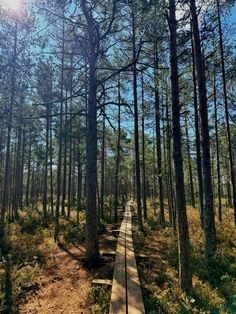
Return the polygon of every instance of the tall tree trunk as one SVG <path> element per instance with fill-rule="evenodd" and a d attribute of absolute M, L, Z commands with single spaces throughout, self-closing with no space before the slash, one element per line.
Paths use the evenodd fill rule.
<path fill-rule="evenodd" d="M 170 54 L 171 76 L 172 107 L 173 129 L 173 155 L 175 168 L 176 184 L 177 218 L 178 222 L 177 226 L 178 238 L 179 270 L 180 286 L 183 291 L 189 291 L 192 285 L 191 273 L 189 264 L 190 254 L 190 248 L 187 216 L 185 199 L 184 180 L 183 165 L 181 133 L 180 120 L 179 84 L 178 62 L 177 57 L 177 32 L 176 9 L 176 5 L 175 0 L 169 0 L 169 17 L 170 39 Z"/>
<path fill-rule="evenodd" d="M 163 190 L 163 186 L 162 159 L 162 154 L 161 141 L 160 120 L 160 101 L 159 92 L 158 79 L 159 81 L 158 74 L 158 58 L 157 45 L 155 45 L 155 58 L 154 63 L 155 69 L 154 74 L 155 94 L 155 113 L 156 133 L 156 139 L 157 159 L 157 165 L 159 188 L 160 213 L 160 222 L 161 226 L 165 227 L 164 203 Z"/>
<path fill-rule="evenodd" d="M 219 0 L 216 0 L 217 4 L 217 16 L 218 18 L 219 36 L 220 49 L 221 59 L 222 74 L 223 86 L 224 101 L 225 107 L 226 129 L 227 131 L 228 149 L 229 155 L 230 173 L 232 189 L 233 199 L 234 217 L 235 229 L 236 227 L 236 186 L 234 168 L 233 155 L 232 151 L 231 138 L 231 134 L 229 116 L 228 102 L 227 91 L 227 84 L 226 80 L 225 63 L 224 51 L 223 40 L 222 28 L 221 19 L 220 4 Z"/>
<path fill-rule="evenodd" d="M 188 125 L 187 117 L 185 114 L 186 135 L 186 139 L 187 153 L 188 162 L 189 172 L 189 179 L 191 195 L 191 204 L 194 209 L 195 207 L 195 203 L 194 186 L 193 179 L 192 166 L 191 159 L 190 146 L 189 142 Z"/>
<path fill-rule="evenodd" d="M 72 134 L 73 127 L 72 126 L 72 121 L 73 103 L 73 97 L 72 99 L 73 93 L 73 53 L 71 53 L 70 68 L 71 66 L 70 85 L 70 95 L 71 99 L 70 104 L 70 112 L 69 131 L 69 160 L 68 179 L 68 187 L 67 196 L 68 202 L 67 213 L 67 217 L 70 217 L 71 205 L 71 189 L 72 163 L 72 151 L 73 147 L 72 142 L 73 135 Z"/>
<path fill-rule="evenodd" d="M 30 184 L 31 168 L 31 158 L 32 148 L 31 150 L 32 144 L 32 132 L 30 129 L 29 134 L 29 148 L 28 153 L 27 176 L 26 190 L 25 199 L 25 203 L 28 208 L 29 205 L 29 200 Z"/>
<path fill-rule="evenodd" d="M 46 222 L 47 212 L 47 201 L 48 183 L 48 160 L 49 142 L 49 138 L 50 114 L 50 110 L 49 106 L 51 105 L 47 105 L 46 110 L 46 140 L 45 155 L 44 174 L 44 182 L 43 201 L 43 213 L 44 219 Z"/>
<path fill-rule="evenodd" d="M 76 165 L 78 161 L 78 157 L 80 161 L 80 156 L 77 155 L 77 153 L 80 154 L 80 148 L 77 148 L 77 143 L 75 140 L 73 143 L 73 147 L 72 149 L 73 153 L 72 162 L 73 160 L 72 165 L 71 188 L 71 205 L 75 206 L 79 204 L 78 203 L 76 200 L 77 191 L 76 180 Z M 80 131 L 80 126 L 78 129 L 78 134 Z M 79 133 L 78 135 L 78 139 L 80 137 Z M 81 196 L 80 198 L 80 203 L 81 201 Z M 79 146 L 79 142 L 78 140 L 78 144 Z M 80 166 L 81 167 L 82 167 L 81 163 Z M 82 172 L 81 175 L 82 177 Z M 82 178 L 81 179 L 82 181 Z M 80 205 L 81 207 L 81 204 Z"/>
<path fill-rule="evenodd" d="M 65 103 L 65 116 L 63 136 L 64 136 L 64 150 L 63 154 L 64 156 L 63 165 L 63 174 L 62 191 L 62 215 L 65 215 L 65 203 L 66 199 L 67 181 L 67 138 L 68 140 L 67 131 L 67 109 L 68 111 L 67 100 Z"/>
<path fill-rule="evenodd" d="M 156 202 L 157 198 L 157 194 L 156 179 L 156 155 L 155 138 L 155 126 L 153 129 L 153 201 L 154 205 L 153 203 L 154 209 L 154 214 L 155 218 L 157 214 Z M 153 125 L 155 124 L 154 122 Z"/>
<path fill-rule="evenodd" d="M 101 212 L 101 219 L 105 218 L 104 217 L 104 202 L 105 184 L 105 133 L 106 129 L 105 122 L 105 107 L 104 105 L 103 112 L 103 120 L 102 135 L 103 133 L 102 142 L 102 146 L 101 167 L 101 196 L 100 198 L 101 204 L 100 208 Z"/>
<path fill-rule="evenodd" d="M 24 128 L 23 130 L 23 137 L 22 148 L 21 165 L 20 177 L 19 184 L 19 205 L 21 212 L 23 209 L 23 198 L 24 192 L 23 194 L 24 182 L 24 173 L 25 159 L 26 141 L 26 134 Z"/>
<path fill-rule="evenodd" d="M 6 148 L 5 167 L 4 178 L 3 195 L 1 212 L 0 223 L 0 250 L 3 245 L 3 241 L 5 232 L 5 213 L 7 209 L 9 198 L 9 183 L 10 161 L 10 148 L 11 140 L 12 122 L 12 118 L 13 110 L 15 99 L 16 77 L 17 48 L 18 38 L 18 22 L 16 18 L 16 20 L 14 30 L 14 42 L 12 60 L 11 83 L 10 98 L 10 102 L 8 110 L 7 121 L 7 137 Z M 0 252 L 0 257 L 1 255 L 1 250 Z"/>
<path fill-rule="evenodd" d="M 17 142 L 15 156 L 15 185 L 13 195 L 12 209 L 13 211 L 13 219 L 18 217 L 19 197 L 20 177 L 21 167 L 20 169 L 21 161 L 22 139 L 22 135 L 21 116 L 21 107 L 20 104 L 18 109 L 19 111 L 18 123 L 17 138 Z"/>
<path fill-rule="evenodd" d="M 32 174 L 31 181 L 30 198 L 30 202 L 32 207 L 34 207 L 35 203 L 35 173 L 36 163 L 34 160 L 32 167 L 32 172 L 31 170 Z"/>
<path fill-rule="evenodd" d="M 216 81 L 216 77 L 215 68 L 214 70 L 214 89 L 213 93 L 214 97 L 214 105 L 215 123 L 215 128 L 216 146 L 216 150 L 217 168 L 217 182 L 218 200 L 218 215 L 219 221 L 222 221 L 222 210 L 221 191 L 221 172 L 220 165 L 219 144 L 218 125 L 218 117 L 217 98 Z"/>
<path fill-rule="evenodd" d="M 79 212 L 80 212 L 82 208 L 82 204 L 81 200 L 82 196 L 82 168 L 81 161 L 80 144 L 80 134 L 78 137 L 77 154 L 77 161 L 78 173 L 77 190 L 77 222 L 79 218 Z"/>
<path fill-rule="evenodd" d="M 59 148 L 58 149 L 57 180 L 56 184 L 57 188 L 56 193 L 56 203 L 55 218 L 54 235 L 54 239 L 56 243 L 58 241 L 59 229 L 59 218 L 61 199 L 61 184 L 62 152 L 62 140 L 63 114 L 63 107 L 64 85 L 64 72 L 65 42 L 65 21 L 63 18 L 62 33 L 62 46 L 61 67 L 61 86 L 60 95 L 61 99 L 60 106 L 59 129 L 59 133 L 58 144 Z M 64 13 L 64 7 L 63 9 L 63 15 Z"/>
<path fill-rule="evenodd" d="M 167 160 L 168 176 L 169 194 L 168 201 L 171 213 L 172 219 L 171 219 L 174 231 L 176 231 L 176 211 L 174 197 L 173 178 L 172 171 L 171 144 L 171 132 L 170 119 L 169 108 L 168 99 L 167 97 L 166 104 L 166 108 L 167 128 Z"/>
<path fill-rule="evenodd" d="M 195 0 L 190 0 L 190 9 L 192 20 L 193 41 L 195 62 L 198 86 L 201 124 L 200 125 L 201 130 L 202 158 L 202 164 L 204 183 L 203 187 L 204 189 L 205 202 L 205 206 L 203 214 L 203 219 L 205 242 L 205 254 L 208 261 L 215 255 L 216 247 L 216 238 L 215 221 L 213 203 L 213 193 L 211 175 L 211 165 L 210 148 L 210 144 L 208 120 L 207 98 L 205 72 L 202 55 L 200 37 L 198 22 L 198 19 L 196 11 L 196 5 Z"/>
<path fill-rule="evenodd" d="M 141 198 L 141 188 L 140 167 L 139 145 L 139 136 L 138 105 L 137 84 L 137 72 L 136 63 L 134 63 L 133 68 L 133 87 L 134 109 L 134 126 L 135 148 L 135 158 L 136 190 L 136 197 L 138 216 L 138 224 L 141 230 L 143 229 L 142 209 Z M 132 42 L 133 56 L 133 60 L 137 59 L 136 58 L 136 39 L 135 10 L 134 3 L 132 3 Z"/>
<path fill-rule="evenodd" d="M 118 114 L 117 121 L 118 125 L 117 136 L 116 155 L 115 177 L 115 182 L 114 209 L 114 220 L 116 224 L 118 220 L 118 206 L 119 200 L 118 202 L 119 186 L 119 179 L 120 161 L 120 145 L 121 127 L 120 123 L 121 115 L 121 109 L 120 105 L 118 107 Z M 120 95 L 120 80 L 118 83 L 118 104 L 120 104 L 121 98 Z"/>
<path fill-rule="evenodd" d="M 97 32 L 95 28 L 92 14 L 90 10 L 88 9 L 86 0 L 81 0 L 81 4 L 82 10 L 87 22 L 89 42 L 89 80 L 88 101 L 87 124 L 86 151 L 86 258 L 89 266 L 96 264 L 99 260 L 99 245 L 98 230 L 97 207 L 96 197 L 97 187 L 97 105 L 96 101 L 97 81 L 96 73 L 97 57 L 96 48 L 97 50 Z"/>
<path fill-rule="evenodd" d="M 201 153 L 200 135 L 199 126 L 199 118 L 198 109 L 197 88 L 196 76 L 195 63 L 194 53 L 193 42 L 193 38 L 191 38 L 192 50 L 192 70 L 193 86 L 194 106 L 194 110 L 195 128 L 196 140 L 195 138 L 196 144 L 196 154 L 197 164 L 198 184 L 199 201 L 200 209 L 200 214 L 201 226 L 203 229 L 203 213 L 204 209 L 203 188 L 202 168 Z"/>
<path fill-rule="evenodd" d="M 51 214 L 53 217 L 54 213 L 54 196 L 53 179 L 53 145 L 52 140 L 53 142 L 52 135 L 52 117 L 50 117 L 50 200 Z M 51 108 L 50 107 L 50 116 L 52 112 Z"/>
<path fill-rule="evenodd" d="M 69 127 L 69 161 L 68 178 L 68 183 L 67 198 L 68 202 L 67 211 L 67 217 L 70 217 L 71 205 L 71 187 L 72 165 L 72 152 L 73 147 L 72 142 L 72 122 L 70 118 Z M 70 117 L 71 117 L 72 111 L 72 104 L 71 106 L 70 113 Z"/>
<path fill-rule="evenodd" d="M 145 116 L 146 112 L 144 96 L 144 86 L 143 71 L 142 74 L 141 78 L 142 84 L 141 89 L 142 87 L 142 191 L 143 209 L 144 219 L 147 219 L 147 200 L 146 191 L 147 193 L 146 186 L 146 164 L 145 157 L 146 159 L 145 148 Z"/>
<path fill-rule="evenodd" d="M 9 207 L 9 214 L 8 219 L 9 217 L 9 222 L 13 222 L 16 216 L 17 212 L 17 190 L 18 178 L 17 174 L 19 170 L 18 164 L 19 164 L 19 152 L 21 144 L 20 145 L 21 139 L 21 133 L 20 128 L 15 130 L 15 138 L 17 138 L 17 140 L 13 145 L 14 149 L 11 150 L 12 154 L 12 168 L 13 166 L 12 172 L 13 176 L 9 191 L 9 203 L 8 201 Z M 11 155 L 10 153 L 10 157 L 11 159 Z"/>

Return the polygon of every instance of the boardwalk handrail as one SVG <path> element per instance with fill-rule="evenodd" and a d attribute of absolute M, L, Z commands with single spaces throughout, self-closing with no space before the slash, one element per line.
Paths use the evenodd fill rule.
<path fill-rule="evenodd" d="M 109 314 L 141 314 L 145 313 L 143 300 L 140 283 L 138 275 L 137 267 L 133 245 L 132 230 L 132 219 L 130 205 L 129 201 L 126 206 L 126 209 L 124 214 L 124 218 L 121 224 L 117 247 L 115 264 L 111 297 L 110 309 Z"/>

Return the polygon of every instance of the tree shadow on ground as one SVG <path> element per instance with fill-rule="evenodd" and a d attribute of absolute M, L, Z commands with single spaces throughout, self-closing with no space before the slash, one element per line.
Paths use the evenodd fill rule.
<path fill-rule="evenodd" d="M 5 259 L 5 273 L 4 292 L 4 299 L 2 304 L 2 308 L 0 310 L 2 314 L 6 314 L 17 313 L 17 309 L 13 309 L 13 298 L 12 285 L 11 266 L 11 258 L 8 256 L 6 256 Z"/>

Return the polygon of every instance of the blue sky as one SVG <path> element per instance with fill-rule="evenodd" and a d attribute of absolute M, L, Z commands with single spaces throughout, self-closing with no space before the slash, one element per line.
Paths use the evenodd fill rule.
<path fill-rule="evenodd" d="M 236 21 L 236 4 L 235 4 L 231 15 L 230 20 L 235 23 Z"/>
<path fill-rule="evenodd" d="M 233 28 L 232 37 L 230 41 L 234 46 L 235 48 L 236 46 L 236 3 L 235 3 L 230 15 L 225 19 L 222 20 L 224 25 L 224 23 L 229 24 L 231 24 L 232 28 Z"/>
<path fill-rule="evenodd" d="M 236 3 L 235 3 L 231 13 L 229 17 L 227 17 L 227 21 L 235 25 L 236 27 Z"/>

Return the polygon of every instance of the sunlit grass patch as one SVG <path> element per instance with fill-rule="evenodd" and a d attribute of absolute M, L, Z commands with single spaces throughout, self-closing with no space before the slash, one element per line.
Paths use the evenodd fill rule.
<path fill-rule="evenodd" d="M 91 314 L 99 314 L 104 313 L 104 314 L 109 312 L 110 298 L 110 287 L 97 286 L 93 286 L 90 291 L 89 297 L 90 309 Z"/>
<path fill-rule="evenodd" d="M 178 280 L 178 256 L 177 235 L 173 232 L 173 228 L 168 226 L 163 229 L 159 227 L 154 227 L 159 218 L 153 215 L 153 209 L 150 210 L 149 218 L 145 224 L 144 230 L 148 230 L 144 239 L 135 231 L 134 239 L 137 250 L 142 246 L 146 250 L 147 260 L 142 261 L 138 266 L 145 304 L 147 313 L 167 313 L 180 314 L 184 313 L 219 314 L 234 313 L 235 305 L 236 286 L 235 271 L 236 270 L 235 231 L 233 224 L 233 215 L 231 210 L 226 219 L 221 223 L 216 220 L 217 236 L 217 253 L 211 265 L 207 265 L 204 254 L 204 234 L 201 228 L 199 211 L 191 207 L 188 207 L 189 231 L 191 246 L 191 267 L 193 275 L 193 289 L 184 295 L 180 290 Z M 140 238 L 142 245 L 139 245 Z"/>

